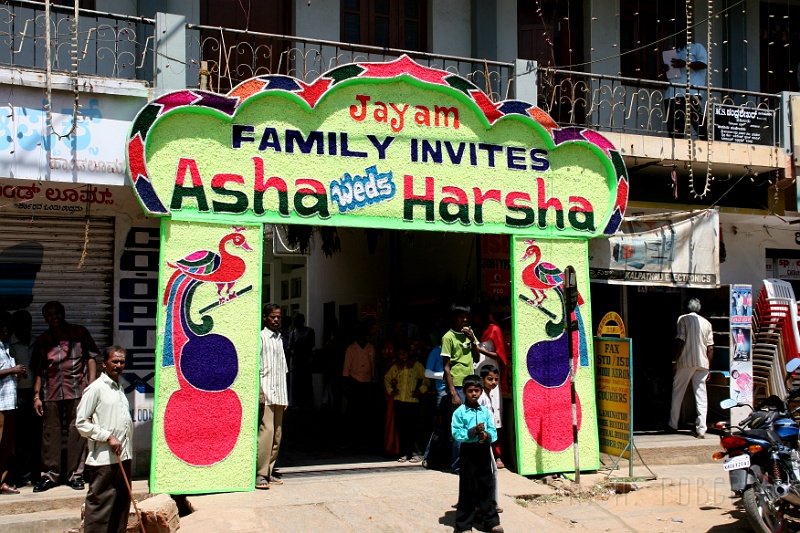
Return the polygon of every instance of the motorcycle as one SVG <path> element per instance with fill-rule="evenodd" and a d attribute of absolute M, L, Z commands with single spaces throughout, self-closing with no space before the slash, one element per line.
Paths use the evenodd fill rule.
<path fill-rule="evenodd" d="M 737 425 L 721 423 L 715 426 L 722 431 L 720 439 L 724 451 L 713 454 L 715 460 L 723 459 L 723 470 L 728 472 L 731 490 L 741 497 L 751 526 L 757 533 L 780 533 L 786 529 L 785 516 L 790 506 L 800 508 L 800 451 L 798 445 L 800 426 L 793 418 L 800 408 L 790 411 L 786 404 L 800 395 L 800 389 L 789 389 L 786 401 L 772 395 L 754 409 L 748 404 L 741 404 L 731 399 L 723 400 L 719 405 L 724 409 L 735 407 L 750 407 L 751 413 Z M 795 359 L 787 364 L 786 370 L 791 373 L 800 367 L 800 359 Z"/>

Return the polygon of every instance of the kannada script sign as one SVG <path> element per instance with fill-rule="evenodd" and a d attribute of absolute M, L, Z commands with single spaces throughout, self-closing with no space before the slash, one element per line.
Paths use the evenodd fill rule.
<path fill-rule="evenodd" d="M 715 141 L 773 146 L 775 139 L 774 123 L 775 119 L 775 110 L 714 104 L 713 136 Z"/>

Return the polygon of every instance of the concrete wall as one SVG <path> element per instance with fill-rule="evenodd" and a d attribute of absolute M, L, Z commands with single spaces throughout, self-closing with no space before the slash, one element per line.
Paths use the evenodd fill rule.
<path fill-rule="evenodd" d="M 496 60 L 510 62 L 515 60 L 518 55 L 517 24 L 517 0 L 497 0 L 497 16 L 496 23 L 497 43 Z"/>
<path fill-rule="evenodd" d="M 314 238 L 315 247 L 308 261 L 308 290 L 310 297 L 307 324 L 315 330 L 318 347 L 321 346 L 323 331 L 323 306 L 326 302 L 335 301 L 337 317 L 339 306 L 358 303 L 360 312 L 363 305 L 376 305 L 381 298 L 386 298 L 389 291 L 388 277 L 385 275 L 389 259 L 389 246 L 386 231 L 378 243 L 375 254 L 369 254 L 365 235 L 362 229 L 339 228 L 339 235 L 343 252 L 328 258 L 321 251 L 319 238 Z"/>
<path fill-rule="evenodd" d="M 338 41 L 340 37 L 340 0 L 314 0 L 310 2 L 306 0 L 294 0 L 294 34 L 301 37 Z"/>
<path fill-rule="evenodd" d="M 607 57 L 612 59 L 596 62 L 591 65 L 590 69 L 593 73 L 617 76 L 620 70 L 619 43 L 620 28 L 618 15 L 619 11 L 619 0 L 598 2 L 597 0 L 584 0 L 584 25 L 585 29 L 584 40 L 586 48 L 585 57 L 592 61 Z"/>
<path fill-rule="evenodd" d="M 471 55 L 472 50 L 471 27 L 471 12 L 469 3 L 464 0 L 440 0 L 429 3 L 429 21 L 428 36 L 429 50 L 434 53 L 466 57 Z"/>
<path fill-rule="evenodd" d="M 752 284 L 755 296 L 762 286 L 762 280 L 768 276 L 766 268 L 766 248 L 800 251 L 800 227 L 788 225 L 776 216 L 760 217 L 720 213 L 720 224 L 727 254 L 725 262 L 720 265 L 721 284 L 745 283 Z"/>

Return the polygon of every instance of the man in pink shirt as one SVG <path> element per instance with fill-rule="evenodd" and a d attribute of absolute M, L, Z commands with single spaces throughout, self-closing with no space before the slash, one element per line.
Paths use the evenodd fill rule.
<path fill-rule="evenodd" d="M 359 325 L 355 341 L 346 350 L 342 375 L 345 379 L 344 383 L 347 400 L 347 408 L 348 418 L 353 428 L 352 434 L 355 440 L 354 444 L 362 447 L 371 444 L 372 430 L 374 417 L 370 416 L 375 410 L 371 407 L 375 405 L 374 383 L 376 356 L 375 347 L 367 341 L 365 327 Z"/>

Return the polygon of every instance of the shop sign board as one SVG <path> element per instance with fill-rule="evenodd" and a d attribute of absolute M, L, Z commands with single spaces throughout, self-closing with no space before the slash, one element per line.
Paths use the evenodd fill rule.
<path fill-rule="evenodd" d="M 81 92 L 80 105 L 77 118 L 73 123 L 75 97 L 72 92 L 53 91 L 51 106 L 53 111 L 48 118 L 43 90 L 30 87 L 13 86 L 15 105 L 4 109 L 0 119 L 0 175 L 19 179 L 70 182 L 86 182 L 96 184 L 124 186 L 126 170 L 125 134 L 133 118 L 146 100 L 136 97 Z"/>
<path fill-rule="evenodd" d="M 618 314 L 609 312 L 602 320 L 597 331 L 598 336 L 594 338 L 596 387 L 599 439 L 600 451 L 618 457 L 630 458 L 632 447 L 633 414 L 632 375 L 632 339 L 624 338 L 624 326 Z"/>
<path fill-rule="evenodd" d="M 791 280 L 800 280 L 800 259 L 779 258 L 773 260 L 775 267 L 775 275 L 773 276 L 779 279 L 788 281 Z"/>
<path fill-rule="evenodd" d="M 261 252 L 250 253 L 242 242 L 254 248 L 263 222 L 512 235 L 508 264 L 517 300 L 512 309 L 516 349 L 529 354 L 515 368 L 517 431 L 520 473 L 528 474 L 573 471 L 572 436 L 569 384 L 559 379 L 570 358 L 564 357 L 563 270 L 573 264 L 583 291 L 576 318 L 590 325 L 587 242 L 590 238 L 614 235 L 624 215 L 628 188 L 627 173 L 619 151 L 598 133 L 575 127 L 559 128 L 552 118 L 532 104 L 516 101 L 494 102 L 470 81 L 449 72 L 428 68 L 404 56 L 392 62 L 343 64 L 310 83 L 281 75 L 264 75 L 244 82 L 225 95 L 196 90 L 169 92 L 146 105 L 134 119 L 127 139 L 127 162 L 133 188 L 146 214 L 162 217 L 156 359 L 153 483 L 159 492 L 205 492 L 253 489 L 253 470 L 243 461 L 255 444 L 255 425 L 242 417 L 235 440 L 224 434 L 230 453 L 205 447 L 195 452 L 182 447 L 166 415 L 174 397 L 180 397 L 186 415 L 217 409 L 218 402 L 196 391 L 223 392 L 193 383 L 176 359 L 187 354 L 178 344 L 194 336 L 223 335 L 239 353 L 236 377 L 226 374 L 214 386 L 229 385 L 241 402 L 242 413 L 249 413 L 258 397 L 257 382 L 259 368 L 248 343 L 259 335 L 258 284 L 218 271 L 220 265 L 246 264 L 247 276 L 260 266 Z M 599 467 L 595 413 L 592 344 L 584 330 L 576 334 L 577 389 L 582 401 L 581 466 L 590 470 Z M 196 298 L 178 298 L 175 277 L 186 276 L 198 282 Z M 233 337 L 216 316 L 233 314 L 243 317 Z M 219 291 L 219 305 L 213 305 L 207 285 Z M 550 413 L 565 424 L 553 429 Z M 235 295 L 226 292 L 235 281 Z M 220 332 L 205 329 L 219 324 Z"/>
<path fill-rule="evenodd" d="M 719 223 L 718 212 L 713 209 L 692 212 L 663 214 L 639 217 L 626 218 L 615 235 L 606 240 L 596 239 L 590 242 L 590 275 L 593 281 L 614 284 L 685 287 L 716 287 L 719 282 L 719 264 L 718 257 Z"/>
<path fill-rule="evenodd" d="M 713 109 L 713 137 L 715 141 L 773 146 L 775 142 L 775 110 L 714 104 Z"/>
<path fill-rule="evenodd" d="M 86 216 L 90 213 L 115 209 L 114 188 L 106 186 L 97 186 L 89 184 L 71 184 L 55 182 L 0 179 L 0 201 L 5 206 L 11 207 L 14 215 L 30 215 L 34 216 L 49 215 L 65 216 L 74 215 Z M 117 194 L 121 190 L 129 189 L 117 189 Z"/>

